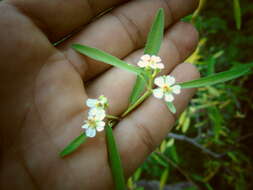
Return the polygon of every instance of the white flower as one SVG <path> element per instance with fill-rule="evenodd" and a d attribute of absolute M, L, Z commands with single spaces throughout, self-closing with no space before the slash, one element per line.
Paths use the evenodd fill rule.
<path fill-rule="evenodd" d="M 150 69 L 148 68 L 155 69 L 164 69 L 164 64 L 160 62 L 162 61 L 160 57 L 152 55 L 153 56 L 151 56 L 147 54 L 145 55 L 144 55 L 139 59 L 141 59 L 137 64 L 138 66 L 142 68 L 145 68 Z"/>
<path fill-rule="evenodd" d="M 84 121 L 84 125 L 81 127 L 86 130 L 85 131 L 86 136 L 91 137 L 95 137 L 96 133 L 96 131 L 101 132 L 99 131 L 103 131 L 105 126 L 105 122 L 103 120 L 105 117 L 105 113 L 100 112 L 100 114 L 93 112 L 95 113 L 89 112 L 89 114 L 88 119 Z"/>
<path fill-rule="evenodd" d="M 175 83 L 176 82 L 174 77 L 170 76 L 160 76 L 162 77 L 157 77 L 154 82 L 159 88 L 153 90 L 153 94 L 156 98 L 160 99 L 164 98 L 166 102 L 172 102 L 174 101 L 174 97 L 173 94 L 180 94 L 181 90 L 181 86 L 179 85 L 174 85 Z"/>
<path fill-rule="evenodd" d="M 101 119 L 99 120 L 103 120 L 106 116 L 106 113 L 104 109 L 100 108 L 102 109 L 98 108 L 93 108 L 89 110 L 88 115 L 89 116 L 96 116 L 96 117 Z"/>
<path fill-rule="evenodd" d="M 88 119 L 84 121 L 84 125 L 81 127 L 86 130 L 85 131 L 86 136 L 91 137 L 95 137 L 97 131 L 99 132 L 104 130 L 105 124 L 104 120 L 106 116 L 105 108 L 108 107 L 108 101 L 106 97 L 102 95 L 97 99 L 88 99 L 86 102 L 86 104 L 90 109 L 88 113 Z"/>
<path fill-rule="evenodd" d="M 104 109 L 105 108 L 108 106 L 108 101 L 106 97 L 102 95 L 97 99 L 89 99 L 86 101 L 86 105 L 90 108 Z"/>

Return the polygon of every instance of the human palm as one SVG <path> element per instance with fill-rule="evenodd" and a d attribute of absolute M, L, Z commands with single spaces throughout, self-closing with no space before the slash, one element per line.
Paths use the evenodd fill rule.
<path fill-rule="evenodd" d="M 1 104 L 0 113 L 1 117 L 0 140 L 1 156 L 0 189 L 90 189 L 111 189 L 113 183 L 108 162 L 106 146 L 103 132 L 95 138 L 91 138 L 73 154 L 63 159 L 58 154 L 67 144 L 82 132 L 81 125 L 86 116 L 85 100 L 89 97 L 98 97 L 101 93 L 109 99 L 109 113 L 113 115 L 119 115 L 125 110 L 128 104 L 128 99 L 136 77 L 132 74 L 90 59 L 75 52 L 69 47 L 73 43 L 78 43 L 96 47 L 134 64 L 143 53 L 142 49 L 152 21 L 158 8 L 164 7 L 166 15 L 166 33 L 160 54 L 165 65 L 164 74 L 171 73 L 179 81 L 191 80 L 200 76 L 191 64 L 180 64 L 194 49 L 197 42 L 197 33 L 191 25 L 176 21 L 193 11 L 197 4 L 197 0 L 134 0 L 130 2 L 123 0 L 96 0 L 92 1 L 84 0 L 58 0 L 54 1 L 48 0 L 41 1 L 31 0 L 22 1 L 14 0 L 0 2 L 0 43 L 0 74 L 1 90 L 0 96 Z M 166 135 L 174 124 L 175 116 L 170 113 L 161 101 L 151 97 L 136 110 L 117 125 L 114 132 L 121 156 L 126 176 L 130 175 Z M 176 99 L 175 104 L 179 113 L 184 109 L 194 92 L 193 90 L 184 90 Z M 88 22 L 101 12 L 117 5 L 112 11 Z M 51 44 L 70 34 L 72 35 L 56 47 Z"/>

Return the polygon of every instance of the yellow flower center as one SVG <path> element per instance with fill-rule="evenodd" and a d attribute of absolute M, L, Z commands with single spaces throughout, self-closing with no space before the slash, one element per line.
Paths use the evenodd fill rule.
<path fill-rule="evenodd" d="M 96 121 L 93 119 L 89 119 L 87 122 L 88 125 L 92 128 L 96 128 Z"/>
<path fill-rule="evenodd" d="M 163 86 L 163 91 L 167 93 L 168 93 L 172 92 L 172 88 L 168 85 L 167 84 Z"/>
<path fill-rule="evenodd" d="M 96 107 L 103 107 L 103 104 L 100 102 L 99 101 L 96 105 Z"/>

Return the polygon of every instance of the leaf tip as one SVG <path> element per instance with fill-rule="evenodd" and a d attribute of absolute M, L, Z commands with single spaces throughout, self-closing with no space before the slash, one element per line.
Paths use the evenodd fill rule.
<path fill-rule="evenodd" d="M 59 155 L 62 159 L 63 158 L 67 155 L 64 150 L 60 152 Z"/>
<path fill-rule="evenodd" d="M 157 15 L 158 15 L 164 19 L 165 17 L 165 13 L 163 8 L 159 8 Z"/>

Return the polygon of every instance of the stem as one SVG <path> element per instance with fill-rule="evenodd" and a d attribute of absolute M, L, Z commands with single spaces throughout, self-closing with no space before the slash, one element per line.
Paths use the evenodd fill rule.
<path fill-rule="evenodd" d="M 126 116 L 137 107 L 149 96 L 151 95 L 152 91 L 150 90 L 146 91 L 136 102 L 137 103 L 135 103 L 128 108 L 121 116 L 121 118 L 124 118 Z"/>
<path fill-rule="evenodd" d="M 184 141 L 189 143 L 200 149 L 205 153 L 210 155 L 211 156 L 215 158 L 220 158 L 226 155 L 225 153 L 221 154 L 223 153 L 219 154 L 215 152 L 213 152 L 202 145 L 196 142 L 195 139 L 190 138 L 186 136 L 172 133 L 171 133 L 167 135 L 169 136 L 167 137 L 173 138 L 177 140 Z"/>
<path fill-rule="evenodd" d="M 107 114 L 106 117 L 107 119 L 114 120 L 120 120 L 120 118 L 116 116 L 110 115 Z"/>
<path fill-rule="evenodd" d="M 130 106 L 121 116 L 121 118 L 125 117 L 126 116 L 137 107 L 148 97 L 152 94 L 152 89 L 154 81 L 155 76 L 159 73 L 159 70 L 155 70 L 152 74 L 150 72 L 151 77 L 150 75 L 150 79 L 147 85 L 147 90 L 137 101 L 137 102 Z"/>

